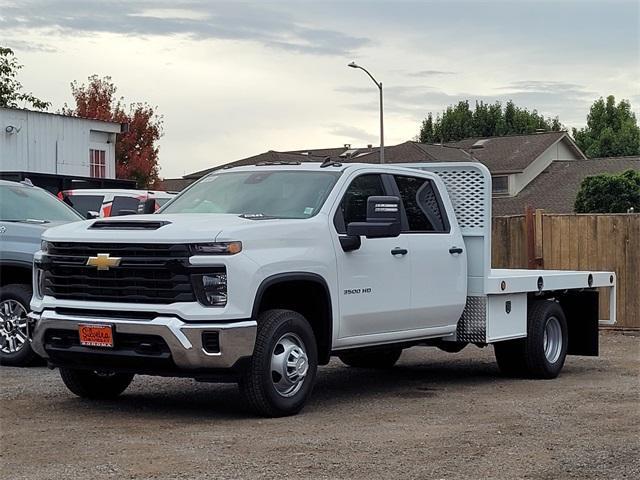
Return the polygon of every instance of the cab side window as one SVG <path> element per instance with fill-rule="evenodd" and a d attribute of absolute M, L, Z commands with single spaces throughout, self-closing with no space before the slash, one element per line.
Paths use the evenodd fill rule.
<path fill-rule="evenodd" d="M 399 190 L 407 219 L 409 232 L 446 232 L 449 230 L 445 212 L 432 181 L 427 179 L 414 177 L 394 175 L 396 184 Z"/>
<path fill-rule="evenodd" d="M 352 181 L 344 195 L 341 203 L 334 218 L 334 223 L 337 233 L 346 234 L 346 226 L 352 222 L 365 222 L 367 215 L 367 199 L 371 196 L 380 196 L 385 195 L 385 191 L 380 174 L 366 174 L 357 177 Z"/>

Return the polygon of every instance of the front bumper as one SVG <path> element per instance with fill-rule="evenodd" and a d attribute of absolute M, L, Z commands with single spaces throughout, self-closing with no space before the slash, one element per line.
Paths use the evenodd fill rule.
<path fill-rule="evenodd" d="M 170 360 L 178 370 L 195 371 L 227 369 L 233 367 L 241 359 L 252 355 L 256 339 L 257 323 L 253 320 L 237 320 L 226 322 L 204 323 L 187 323 L 174 316 L 159 316 L 146 320 L 120 318 L 114 319 L 107 316 L 84 316 L 80 314 L 60 314 L 53 310 L 44 310 L 40 313 L 33 312 L 28 314 L 35 325 L 33 332 L 32 343 L 33 350 L 44 358 L 50 359 L 60 352 L 59 348 L 54 350 L 47 345 L 46 338 L 48 330 L 77 332 L 79 324 L 113 324 L 115 334 L 153 335 L 162 338 L 170 350 Z M 63 352 L 67 357 L 75 355 L 84 358 L 99 357 L 103 360 L 111 355 L 115 358 L 123 353 L 109 349 L 85 347 L 70 347 L 67 352 Z M 214 353 L 204 350 L 202 333 L 218 333 L 219 351 Z M 144 370 L 144 358 L 139 358 L 140 370 Z"/>

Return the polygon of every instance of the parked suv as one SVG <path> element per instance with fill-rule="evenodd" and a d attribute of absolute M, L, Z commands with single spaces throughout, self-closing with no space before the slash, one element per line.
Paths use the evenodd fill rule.
<path fill-rule="evenodd" d="M 43 231 L 49 227 L 83 219 L 78 213 L 46 191 L 28 184 L 0 180 L 0 362 L 4 365 L 27 365 L 37 359 L 28 341 L 27 315 L 32 294 L 32 271 L 33 255 L 40 247 L 40 238 Z"/>

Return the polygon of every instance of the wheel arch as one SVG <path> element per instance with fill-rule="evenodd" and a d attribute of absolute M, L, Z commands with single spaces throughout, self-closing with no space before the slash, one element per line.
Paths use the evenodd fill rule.
<path fill-rule="evenodd" d="M 24 284 L 30 287 L 32 286 L 32 265 L 24 262 L 10 261 L 2 261 L 0 264 L 0 286 L 4 286 L 10 284 Z"/>
<path fill-rule="evenodd" d="M 530 296 L 528 302 L 530 306 L 537 301 L 549 300 L 557 302 L 562 310 L 567 324 L 568 344 L 567 355 L 590 356 L 599 356 L 599 291 L 595 289 L 585 289 L 583 290 L 567 290 L 563 292 L 553 292 L 542 297 Z"/>
<path fill-rule="evenodd" d="M 257 319 L 261 312 L 273 308 L 283 308 L 293 310 L 303 315 L 310 323 L 315 335 L 318 349 L 318 361 L 321 365 L 329 362 L 332 347 L 333 327 L 333 316 L 331 294 L 326 280 L 319 274 L 308 272 L 292 272 L 272 275 L 263 280 L 257 289 L 252 310 L 252 318 Z"/>

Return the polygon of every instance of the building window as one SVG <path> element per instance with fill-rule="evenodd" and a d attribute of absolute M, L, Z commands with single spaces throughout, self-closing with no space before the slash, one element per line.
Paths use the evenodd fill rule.
<path fill-rule="evenodd" d="M 90 161 L 90 176 L 96 178 L 106 178 L 106 161 L 105 157 L 106 152 L 104 150 L 90 149 L 89 153 Z"/>
<path fill-rule="evenodd" d="M 501 176 L 492 176 L 492 193 L 495 195 L 509 195 L 509 178 L 506 174 Z"/>

